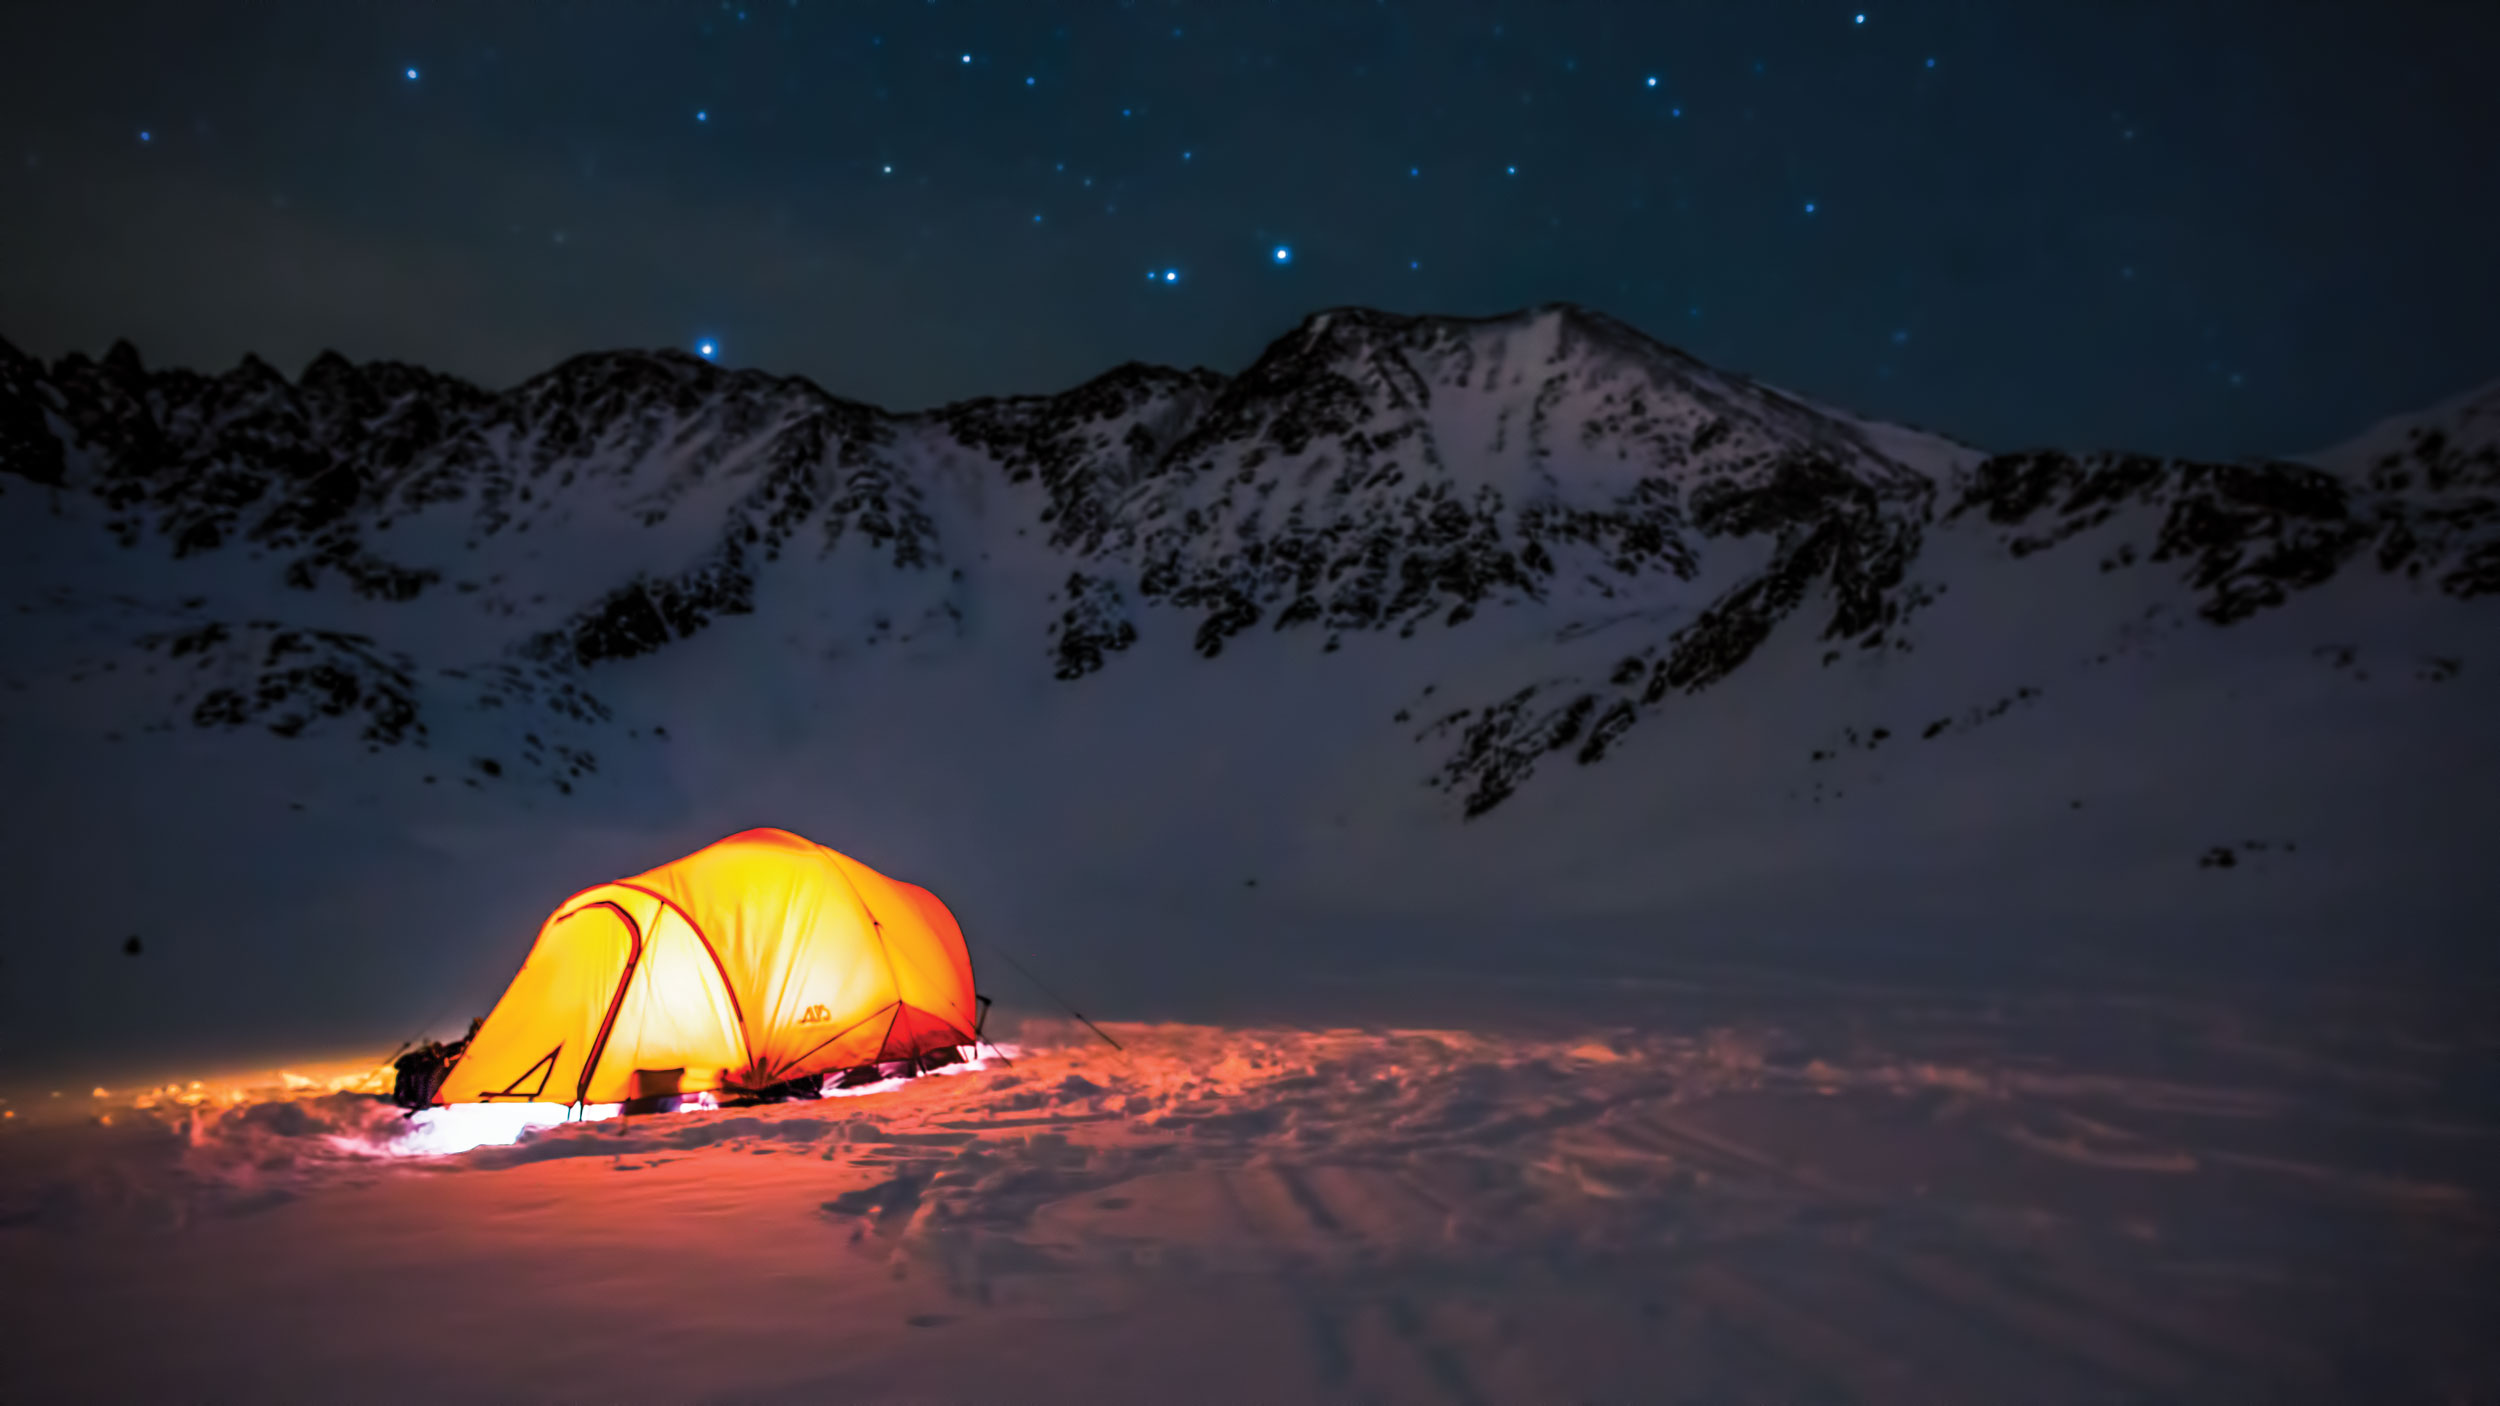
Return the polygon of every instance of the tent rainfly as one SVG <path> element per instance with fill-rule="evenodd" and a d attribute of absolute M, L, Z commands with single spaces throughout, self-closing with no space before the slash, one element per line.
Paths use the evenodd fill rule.
<path fill-rule="evenodd" d="M 521 969 L 428 1101 L 440 1104 L 495 1102 L 609 1103 L 708 1090 L 757 1091 L 813 1074 L 918 1057 L 976 1041 L 975 990 L 966 944 L 955 918 L 934 895 L 785 830 L 755 828 L 638 876 L 593 887 L 565 900 L 544 923 Z"/>

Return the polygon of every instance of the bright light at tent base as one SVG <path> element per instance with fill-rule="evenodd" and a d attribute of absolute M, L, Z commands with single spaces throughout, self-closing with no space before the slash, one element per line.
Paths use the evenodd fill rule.
<path fill-rule="evenodd" d="M 551 1103 L 467 1103 L 421 1110 L 408 1119 L 406 1133 L 377 1151 L 396 1156 L 436 1156 L 458 1154 L 481 1146 L 513 1144 L 535 1129 L 557 1126 L 570 1121 L 598 1121 L 617 1116 L 620 1104 L 592 1105 L 580 1109 Z"/>
<path fill-rule="evenodd" d="M 364 1154 L 402 1157 L 455 1155 L 480 1147 L 516 1144 L 534 1131 L 574 1122 L 602 1121 L 620 1116 L 623 1104 L 599 1104 L 578 1108 L 566 1104 L 532 1103 L 463 1103 L 427 1108 L 408 1117 L 403 1134 L 383 1144 L 353 1139 L 336 1139 L 344 1149 Z M 919 1078 L 930 1078 L 986 1071 L 1022 1054 L 1020 1046 L 985 1043 L 980 1046 L 954 1046 L 959 1062 L 940 1065 L 916 1076 L 905 1074 L 846 1088 L 825 1087 L 822 1097 L 854 1097 L 892 1092 Z M 668 1112 L 684 1113 L 714 1110 L 722 1106 L 713 1092 L 685 1094 Z M 666 1116 L 665 1111 L 643 1116 Z"/>

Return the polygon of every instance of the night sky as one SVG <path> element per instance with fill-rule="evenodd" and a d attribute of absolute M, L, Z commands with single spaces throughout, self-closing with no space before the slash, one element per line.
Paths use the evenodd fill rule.
<path fill-rule="evenodd" d="M 44 357 L 132 338 L 152 363 L 222 368 L 252 350 L 292 374 L 324 346 L 509 384 L 580 351 L 625 345 L 696 348 L 897 409 L 1072 385 L 1126 358 L 1236 370 L 1309 311 L 1341 303 L 1473 316 L 1559 299 L 1595 306 L 1712 361 L 1837 404 L 2001 447 L 2043 442 L 2212 454 L 2300 452 L 2500 375 L 2499 5 L 2467 3 L 1790 4 L 1587 3 L 932 0 L 408 4 L 180 3 L 10 5 L 0 31 L 0 336 Z"/>

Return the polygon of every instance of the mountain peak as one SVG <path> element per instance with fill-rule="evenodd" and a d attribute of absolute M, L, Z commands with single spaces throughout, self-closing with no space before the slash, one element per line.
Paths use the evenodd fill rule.
<path fill-rule="evenodd" d="M 221 682 L 173 699 L 200 728 L 259 723 L 283 737 L 361 712 L 369 748 L 424 747 L 422 717 L 497 738 L 474 786 L 519 759 L 568 795 L 611 711 L 585 691 L 619 661 L 659 653 L 738 615 L 778 614 L 772 637 L 851 670 L 866 649 L 969 650 L 1027 623 L 1025 662 L 1073 684 L 1172 631 L 1209 659 L 1283 633 L 1322 654 L 1501 617 L 1500 636 L 1547 630 L 1559 650 L 1531 676 L 1494 659 L 1412 739 L 1441 757 L 1428 783 L 1482 814 L 1555 755 L 1589 765 L 1644 720 L 1728 679 L 1766 648 L 1813 669 L 1892 659 L 1933 638 L 1923 620 L 1951 575 L 2037 558 L 2173 575 L 2172 608 L 2222 626 L 2279 607 L 2350 566 L 2464 599 L 2500 593 L 2490 517 L 2453 489 L 2492 474 L 2498 387 L 2397 425 L 2390 447 L 2340 486 L 2316 470 L 2050 453 L 1995 455 L 1842 414 L 1708 365 L 1589 308 L 1550 302 L 1488 317 L 1437 317 L 1341 306 L 1306 317 L 1236 376 L 1129 362 L 1057 394 L 970 401 L 911 416 L 840 402 L 801 378 L 718 366 L 677 349 L 588 352 L 506 390 L 324 352 L 292 387 L 255 356 L 223 375 L 144 369 L 130 346 L 44 369 L 0 358 L 0 473 L 67 491 L 9 497 L 29 551 L 68 550 L 50 504 L 80 501 L 122 548 L 162 542 L 200 588 L 150 609 L 183 627 L 149 634 L 170 658 L 212 651 Z M 476 653 L 439 654 L 436 632 L 463 618 L 478 629 Z"/>
<path fill-rule="evenodd" d="M 2302 457 L 2302 461 L 2380 488 L 2400 490 L 2418 481 L 2437 492 L 2455 487 L 2500 488 L 2500 379 L 2460 393 L 2421 411 L 2384 420 L 2350 440 Z"/>
<path fill-rule="evenodd" d="M 287 377 L 275 367 L 255 353 L 246 351 L 231 374 L 231 379 L 249 388 L 283 388 L 291 385 Z"/>
<path fill-rule="evenodd" d="M 128 339 L 116 338 L 101 359 L 100 366 L 116 380 L 135 381 L 145 377 L 146 369 L 138 350 Z"/>
<path fill-rule="evenodd" d="M 0 337 L 0 383 L 13 382 L 23 379 L 39 378 L 44 372 L 40 360 L 25 352 L 4 337 Z"/>
<path fill-rule="evenodd" d="M 298 379 L 298 384 L 309 390 L 335 387 L 354 377 L 356 370 L 355 365 L 335 349 L 324 349 L 308 363 Z"/>
<path fill-rule="evenodd" d="M 743 395 L 786 390 L 835 399 L 805 377 L 749 368 L 729 368 L 674 347 L 670 348 L 618 348 L 577 354 L 522 382 L 515 392 L 534 399 L 551 393 L 578 394 L 595 390 L 619 390 L 660 396 L 683 407 L 722 391 Z"/>

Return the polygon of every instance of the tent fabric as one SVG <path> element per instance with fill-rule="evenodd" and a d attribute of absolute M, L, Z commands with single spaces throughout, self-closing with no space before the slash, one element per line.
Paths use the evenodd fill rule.
<path fill-rule="evenodd" d="M 731 836 L 672 863 L 575 894 L 550 914 L 518 973 L 445 1080 L 435 1102 L 612 1103 L 657 1092 L 758 1089 L 804 1076 L 974 1043 L 974 981 L 961 927 L 936 896 L 787 831 L 759 828 Z"/>

